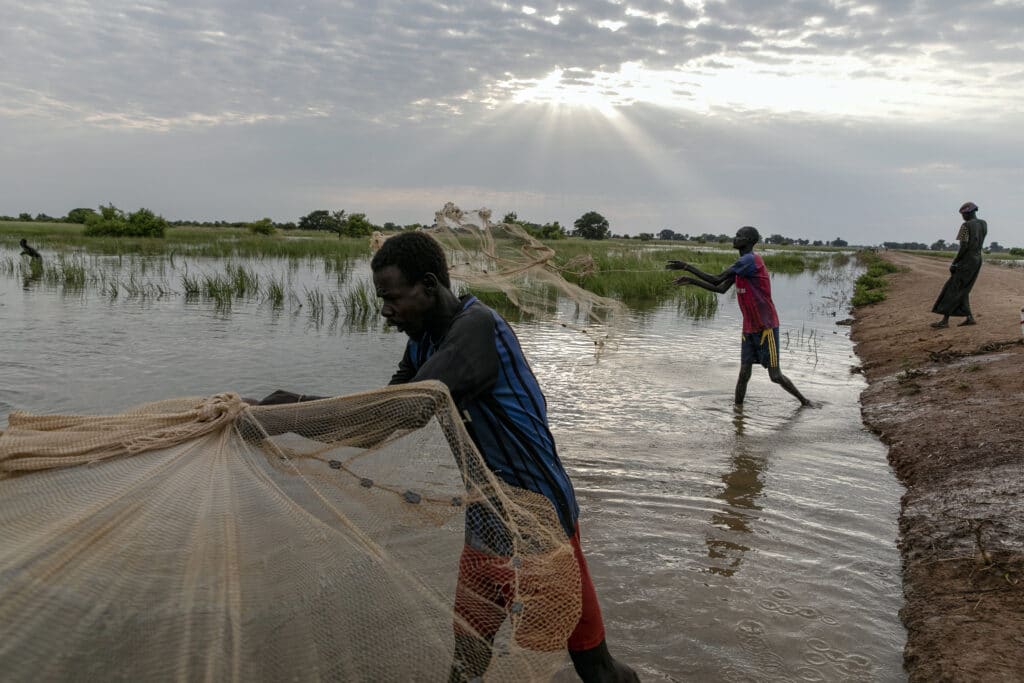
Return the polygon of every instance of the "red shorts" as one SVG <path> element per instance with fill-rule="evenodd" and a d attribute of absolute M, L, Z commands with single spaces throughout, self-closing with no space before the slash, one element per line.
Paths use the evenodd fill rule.
<path fill-rule="evenodd" d="M 580 546 L 578 524 L 570 543 L 574 554 L 553 560 L 548 554 L 538 561 L 525 556 L 518 567 L 518 590 L 517 594 L 517 567 L 513 566 L 513 558 L 492 555 L 465 545 L 461 555 L 454 608 L 456 633 L 492 640 L 510 613 L 513 619 L 515 640 L 520 646 L 537 650 L 552 650 L 566 648 L 571 652 L 588 650 L 600 644 L 606 636 L 597 596 Z M 543 578 L 556 578 L 555 582 L 544 582 Z M 579 582 L 574 581 L 578 571 Z"/>

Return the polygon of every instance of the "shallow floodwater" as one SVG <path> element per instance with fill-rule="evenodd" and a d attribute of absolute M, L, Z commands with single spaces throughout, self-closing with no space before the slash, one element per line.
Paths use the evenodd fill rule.
<path fill-rule="evenodd" d="M 834 323 L 848 312 L 842 296 L 852 288 L 852 272 L 842 271 L 772 278 L 781 320 L 782 371 L 821 409 L 804 409 L 756 368 L 742 412 L 733 409 L 732 394 L 739 365 L 739 311 L 732 296 L 723 296 L 713 319 L 692 320 L 671 305 L 632 315 L 627 325 L 599 354 L 588 336 L 548 321 L 514 323 L 547 396 L 552 428 L 581 503 L 581 536 L 603 607 L 610 648 L 637 669 L 643 681 L 903 680 L 902 653 L 905 635 L 897 614 L 902 602 L 896 523 L 901 489 L 887 465 L 885 448 L 861 424 L 858 397 L 864 381 L 849 370 L 856 363 L 847 329 Z M 255 397 L 281 387 L 312 394 L 344 394 L 385 385 L 401 354 L 406 338 L 381 326 L 313 316 L 293 300 L 277 311 L 264 301 L 237 301 L 227 310 L 201 298 L 105 296 L 90 288 L 70 290 L 0 274 L 0 429 L 9 411 L 106 413 L 151 400 L 232 390 Z M 339 278 L 308 264 L 290 271 L 297 289 L 338 290 Z M 343 276 L 349 284 L 369 275 L 363 262 Z M 288 267 L 269 258 L 253 266 L 268 272 Z M 216 268 L 216 261 L 196 261 L 192 268 Z M 169 289 L 178 289 L 174 274 L 164 274 Z"/>

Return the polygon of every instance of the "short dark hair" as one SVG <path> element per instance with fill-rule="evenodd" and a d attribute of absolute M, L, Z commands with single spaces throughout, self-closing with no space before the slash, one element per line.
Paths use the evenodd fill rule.
<path fill-rule="evenodd" d="M 752 244 L 757 244 L 760 240 L 760 235 L 757 229 L 752 226 L 742 226 L 737 232 L 737 234 L 742 234 L 752 240 Z"/>
<path fill-rule="evenodd" d="M 440 244 L 427 233 L 419 231 L 399 233 L 387 239 L 373 257 L 371 263 L 371 270 L 376 272 L 388 266 L 396 266 L 410 285 L 422 280 L 427 273 L 433 273 L 444 287 L 450 288 L 450 281 L 445 253 Z"/>

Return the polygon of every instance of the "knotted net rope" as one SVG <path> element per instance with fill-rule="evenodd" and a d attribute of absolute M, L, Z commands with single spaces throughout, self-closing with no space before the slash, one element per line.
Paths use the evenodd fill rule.
<path fill-rule="evenodd" d="M 234 394 L 160 401 L 108 416 L 37 416 L 14 413 L 0 439 L 0 666 L 5 681 L 72 680 L 327 680 L 350 681 L 447 680 L 456 635 L 493 642 L 485 680 L 547 680 L 568 663 L 563 647 L 580 614 L 580 578 L 569 542 L 548 499 L 498 480 L 475 449 L 443 384 L 423 382 L 341 397 L 281 406 L 247 406 Z M 469 520 L 486 561 L 460 567 Z M 480 631 L 497 613 L 500 629 L 494 634 Z"/>
<path fill-rule="evenodd" d="M 33 415 L 18 411 L 9 414 L 9 426 L 0 442 L 0 477 L 21 471 L 41 470 L 90 463 L 163 448 L 169 448 L 218 430 L 232 423 L 247 406 L 237 393 L 223 393 L 198 400 L 185 410 L 175 410 L 183 401 L 165 402 L 142 407 L 134 411 L 111 416 Z"/>

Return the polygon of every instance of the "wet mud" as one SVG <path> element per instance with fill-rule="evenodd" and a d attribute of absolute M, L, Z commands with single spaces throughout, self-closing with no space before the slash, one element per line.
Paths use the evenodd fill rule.
<path fill-rule="evenodd" d="M 1020 320 L 1024 297 L 1024 270 L 985 263 L 970 298 L 977 326 L 956 327 L 962 319 L 952 318 L 947 329 L 933 329 L 928 324 L 940 318 L 929 311 L 948 274 L 948 259 L 883 251 L 882 256 L 905 269 L 891 276 L 887 300 L 855 310 L 852 337 L 868 386 L 861 395 L 863 421 L 889 446 L 889 461 L 906 491 L 901 502 L 899 533 L 905 603 L 900 613 L 908 635 L 903 661 L 910 681 L 1024 681 L 1024 351 Z"/>

